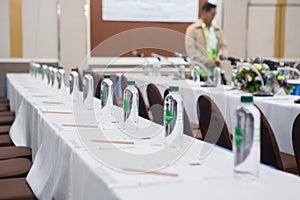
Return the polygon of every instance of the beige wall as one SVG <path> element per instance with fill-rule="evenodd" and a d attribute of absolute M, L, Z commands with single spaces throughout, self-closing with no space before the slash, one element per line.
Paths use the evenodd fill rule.
<path fill-rule="evenodd" d="M 247 37 L 246 27 L 247 23 L 247 0 L 226 0 L 224 1 L 223 22 L 224 32 L 227 39 L 229 45 L 228 49 L 230 55 L 235 56 L 240 58 L 244 58 L 246 55 L 246 51 L 247 43 L 246 45 Z"/>
<path fill-rule="evenodd" d="M 274 57 L 275 37 L 276 10 L 277 0 L 226 0 L 224 3 L 224 21 L 223 25 L 225 34 L 229 44 L 229 54 L 235 56 L 242 58 L 252 58 L 258 56 L 270 57 L 270 58 Z M 285 30 L 284 42 L 284 58 L 300 58 L 300 40 L 296 39 L 300 34 L 300 27 L 298 26 L 300 17 L 300 0 L 287 0 L 287 5 L 286 10 L 285 21 L 283 22 Z"/>
<path fill-rule="evenodd" d="M 10 44 L 9 25 L 9 0 L 0 0 L 0 45 L 0 58 L 6 58 L 10 56 Z"/>
<path fill-rule="evenodd" d="M 74 66 L 78 67 L 82 65 L 87 53 L 87 47 L 89 43 L 87 39 L 86 24 L 83 7 L 87 0 L 58 0 L 61 4 L 60 30 L 58 35 L 56 12 L 56 0 L 27 0 L 22 2 L 23 44 L 23 56 L 26 58 L 60 58 L 60 64 L 64 66 L 67 70 Z M 274 41 L 275 19 L 274 20 L 275 12 L 274 6 L 278 0 L 227 0 L 223 2 L 223 28 L 229 44 L 229 49 L 230 55 L 245 58 L 260 55 L 260 56 L 273 57 Z M 300 57 L 300 40 L 294 39 L 300 36 L 300 29 L 297 25 L 300 17 L 300 0 L 287 0 L 289 6 L 286 10 L 285 45 L 285 57 Z M 5 58 L 9 57 L 9 0 L 0 0 L 0 57 Z M 269 6 L 260 7 L 263 4 L 268 4 Z M 58 39 L 60 36 L 60 46 L 58 46 Z M 59 55 L 58 49 L 61 50 Z"/>
<path fill-rule="evenodd" d="M 60 63 L 65 69 L 68 73 L 72 67 L 80 67 L 83 63 L 86 57 L 86 47 L 87 43 L 85 15 L 84 14 L 84 8 L 85 0 L 58 0 L 61 6 L 60 27 Z"/>
<path fill-rule="evenodd" d="M 81 65 L 86 56 L 86 46 L 87 42 L 86 35 L 86 18 L 84 15 L 84 5 L 87 0 L 23 0 L 21 8 L 22 12 L 22 34 L 23 54 L 23 58 L 46 58 L 55 59 L 60 58 L 60 64 L 64 66 L 68 72 L 72 66 L 78 67 Z M 0 0 L 0 58 L 10 58 L 10 19 L 9 0 Z M 60 29 L 58 29 L 57 6 L 57 2 L 61 3 Z M 59 37 L 60 39 L 60 46 L 59 43 Z"/>
<path fill-rule="evenodd" d="M 24 58 L 57 58 L 57 37 L 56 8 L 56 1 L 52 0 L 22 0 L 21 4 L 22 30 L 22 50 Z M 11 58 L 10 45 L 10 9 L 9 4 L 10 0 L 0 0 L 0 58 Z"/>
<path fill-rule="evenodd" d="M 300 25 L 299 27 L 300 21 L 299 23 L 300 17 L 300 5 L 299 6 L 287 7 L 286 14 L 286 18 L 285 37 L 285 57 L 296 58 L 300 58 Z M 298 0 L 298 4 L 300 4 L 300 0 Z"/>
<path fill-rule="evenodd" d="M 22 18 L 23 52 L 23 58 L 57 58 L 58 53 L 57 48 L 58 45 L 57 40 L 57 29 L 56 8 L 56 4 L 54 0 L 22 0 Z"/>

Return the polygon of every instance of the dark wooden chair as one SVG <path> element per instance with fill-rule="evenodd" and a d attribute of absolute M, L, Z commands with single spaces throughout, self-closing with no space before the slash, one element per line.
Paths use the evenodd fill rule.
<path fill-rule="evenodd" d="M 28 185 L 26 181 L 26 178 L 22 177 L 23 178 L 19 178 L 1 179 L 0 182 L 0 199 L 19 200 L 35 200 L 37 199 L 34 195 L 31 189 Z"/>
<path fill-rule="evenodd" d="M 229 131 L 228 130 L 226 123 L 219 109 L 212 99 L 208 96 L 206 95 L 202 95 L 198 98 L 197 102 L 198 106 L 198 115 L 199 125 L 202 135 L 202 139 L 207 142 L 214 144 L 216 144 L 227 149 L 232 150 L 232 143 Z"/>
<path fill-rule="evenodd" d="M 15 119 L 15 117 L 11 115 L 7 115 L 9 116 L 0 116 L 0 126 L 5 125 L 12 125 Z"/>
<path fill-rule="evenodd" d="M 97 84 L 95 91 L 95 95 L 94 95 L 96 98 L 100 99 L 100 96 L 101 84 L 103 80 L 103 76 L 101 76 Z"/>
<path fill-rule="evenodd" d="M 270 125 L 266 117 L 260 108 L 256 105 L 255 105 L 258 109 L 260 113 L 261 117 L 261 163 L 262 163 L 273 166 L 280 170 L 285 171 L 292 173 L 297 173 L 297 167 L 295 157 L 292 155 L 280 152 L 273 130 Z"/>
<path fill-rule="evenodd" d="M 151 113 L 152 113 L 153 118 L 153 122 L 157 123 L 158 124 L 163 125 L 163 109 L 164 101 L 157 87 L 153 84 L 149 84 L 146 89 L 149 103 Z"/>
<path fill-rule="evenodd" d="M 10 146 L 14 146 L 14 144 L 11 139 L 9 135 L 7 133 L 6 135 L 4 134 L 2 135 L 0 135 L 0 147 Z"/>
<path fill-rule="evenodd" d="M 2 135 L 5 134 L 3 135 L 9 134 L 9 133 L 11 126 L 12 125 L 4 125 L 0 126 L 0 135 Z"/>
<path fill-rule="evenodd" d="M 10 109 L 10 106 L 7 104 L 5 104 L 1 105 L 0 103 L 0 112 L 7 111 L 11 110 Z"/>
<path fill-rule="evenodd" d="M 292 135 L 293 147 L 296 160 L 298 171 L 299 176 L 300 174 L 300 113 L 296 118 L 293 124 Z"/>
<path fill-rule="evenodd" d="M 15 112 L 7 111 L 4 111 L 0 112 L 0 117 L 9 116 L 14 116 L 15 118 Z"/>
<path fill-rule="evenodd" d="M 11 158 L 13 159 L 0 160 L 0 179 L 10 178 L 25 177 L 26 177 L 30 169 L 32 164 L 31 161 L 25 158 Z"/>
<path fill-rule="evenodd" d="M 12 146 L 9 146 L 5 147 L 1 147 L 0 150 L 0 160 L 2 160 L 14 158 L 26 158 L 31 161 L 32 159 L 32 152 L 31 148 L 27 147 L 20 147 Z"/>
<path fill-rule="evenodd" d="M 127 81 L 128 81 L 126 76 L 123 74 L 121 76 L 121 87 L 122 95 L 124 91 L 127 86 Z"/>
<path fill-rule="evenodd" d="M 0 104 L 7 104 L 8 103 L 9 105 L 9 100 L 8 99 L 0 98 Z"/>
<path fill-rule="evenodd" d="M 139 89 L 140 88 L 136 87 L 138 91 L 139 95 L 139 116 L 144 118 L 148 120 L 150 120 L 150 119 L 147 107 L 145 103 L 143 95 Z"/>

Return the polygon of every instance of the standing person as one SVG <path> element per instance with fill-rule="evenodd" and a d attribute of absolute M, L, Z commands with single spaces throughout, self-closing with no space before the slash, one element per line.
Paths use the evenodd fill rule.
<path fill-rule="evenodd" d="M 192 24 L 187 28 L 186 33 L 185 46 L 187 54 L 203 64 L 208 68 L 213 68 L 216 64 L 219 65 L 219 55 L 227 53 L 227 44 L 224 38 L 222 30 L 213 24 L 212 22 L 216 14 L 216 10 L 217 6 L 215 1 L 210 0 L 202 6 L 202 11 L 200 19 L 196 22 Z"/>

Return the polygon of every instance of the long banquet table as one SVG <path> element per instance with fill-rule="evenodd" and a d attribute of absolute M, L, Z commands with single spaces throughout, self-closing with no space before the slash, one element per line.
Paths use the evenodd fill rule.
<path fill-rule="evenodd" d="M 205 94 L 210 96 L 214 100 L 221 111 L 224 117 L 229 130 L 231 133 L 233 127 L 235 110 L 240 106 L 240 96 L 245 93 L 237 90 L 233 90 L 228 86 L 220 86 L 215 88 L 211 87 L 200 87 L 200 82 L 195 82 L 191 80 L 174 80 L 172 76 L 160 76 L 162 77 L 146 76 L 141 74 L 127 73 L 125 77 L 136 81 L 136 85 L 138 86 L 147 102 L 147 97 L 146 88 L 149 83 L 153 83 L 157 85 L 162 95 L 163 95 L 165 89 L 172 85 L 175 86 L 179 86 L 179 92 L 181 93 L 187 113 L 191 122 L 198 124 L 198 120 L 196 107 L 197 103 L 197 99 L 200 95 Z M 295 104 L 293 100 L 299 99 L 299 96 L 288 95 L 286 96 L 262 97 L 254 97 L 254 103 L 256 103 L 265 114 L 274 132 L 280 151 L 290 154 L 294 154 L 292 143 L 292 127 L 295 119 L 300 113 L 300 104 Z"/>
<path fill-rule="evenodd" d="M 299 199 L 300 177 L 282 172 L 264 165 L 260 165 L 260 177 L 257 181 L 247 182 L 236 181 L 233 177 L 233 153 L 187 136 L 183 137 L 183 147 L 166 147 L 162 142 L 163 127 L 154 124 L 146 120 L 139 119 L 138 137 L 124 133 L 121 127 L 122 112 L 120 108 L 113 107 L 113 115 L 107 115 L 99 111 L 99 101 L 95 98 L 93 108 L 82 106 L 78 100 L 47 86 L 39 80 L 34 79 L 28 74 L 7 74 L 8 94 L 12 108 L 17 114 L 16 119 L 10 131 L 10 135 L 14 143 L 18 146 L 28 146 L 32 148 L 33 158 L 33 165 L 26 179 L 38 199 L 177 199 L 246 199 Z M 98 140 L 103 140 L 133 142 L 128 144 L 124 143 L 115 144 L 94 142 Z M 74 124 L 78 127 L 66 126 L 62 124 Z M 158 133 L 148 138 L 154 132 Z"/>

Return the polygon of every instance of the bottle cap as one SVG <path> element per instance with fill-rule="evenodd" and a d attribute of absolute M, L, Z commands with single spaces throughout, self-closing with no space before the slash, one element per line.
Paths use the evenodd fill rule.
<path fill-rule="evenodd" d="M 77 72 L 77 69 L 76 68 L 72 68 L 71 70 L 73 73 L 73 71 Z"/>
<path fill-rule="evenodd" d="M 85 74 L 91 74 L 91 71 L 89 70 L 85 70 Z"/>
<path fill-rule="evenodd" d="M 127 81 L 127 85 L 135 85 L 135 81 Z"/>
<path fill-rule="evenodd" d="M 244 103 L 253 103 L 253 96 L 251 95 L 244 95 L 242 96 L 241 97 L 241 102 Z"/>
<path fill-rule="evenodd" d="M 169 91 L 174 92 L 178 92 L 179 91 L 179 87 L 175 86 L 170 86 L 169 89 Z"/>
<path fill-rule="evenodd" d="M 58 69 L 63 69 L 63 67 L 62 66 L 58 66 Z"/>
<path fill-rule="evenodd" d="M 110 79 L 110 75 L 109 74 L 105 74 L 104 77 L 104 79 Z"/>
<path fill-rule="evenodd" d="M 217 4 L 216 0 L 208 0 L 208 3 L 212 5 L 217 6 Z"/>

